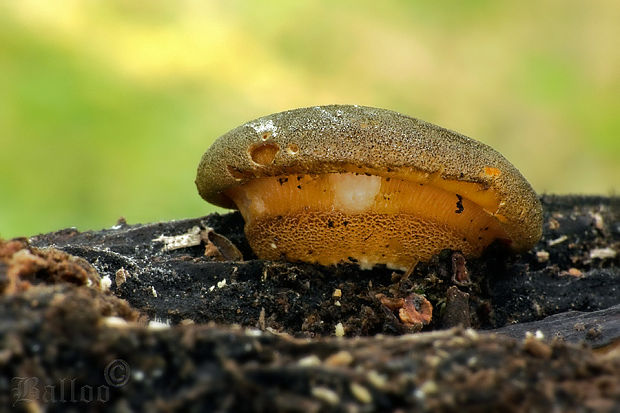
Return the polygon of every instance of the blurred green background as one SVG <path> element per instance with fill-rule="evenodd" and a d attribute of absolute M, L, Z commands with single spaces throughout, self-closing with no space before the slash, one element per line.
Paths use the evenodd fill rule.
<path fill-rule="evenodd" d="M 122 215 L 131 223 L 198 217 L 215 209 L 199 199 L 193 182 L 199 158 L 212 140 L 234 127 L 256 117 L 290 108 L 331 103 L 351 103 L 388 108 L 453 129 L 492 145 L 518 167 L 538 192 L 612 194 L 620 189 L 620 24 L 619 1 L 382 1 L 154 1 L 60 1 L 0 0 L 0 236 L 7 238 L 75 226 L 82 230 L 110 227 Z"/>

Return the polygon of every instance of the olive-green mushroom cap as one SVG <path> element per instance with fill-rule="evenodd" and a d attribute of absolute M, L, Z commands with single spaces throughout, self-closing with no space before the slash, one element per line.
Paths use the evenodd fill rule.
<path fill-rule="evenodd" d="M 497 210 L 489 212 L 497 217 L 516 250 L 528 250 L 539 240 L 542 232 L 542 208 L 536 193 L 521 173 L 499 153 L 487 145 L 450 130 L 389 110 L 353 105 L 331 105 L 295 109 L 258 118 L 234 129 L 218 138 L 204 154 L 198 167 L 196 182 L 199 193 L 206 201 L 222 207 L 235 208 L 234 204 L 223 192 L 255 178 L 299 174 L 317 174 L 360 171 L 387 176 L 397 172 L 401 178 L 409 171 L 414 171 L 417 179 L 421 173 L 448 181 L 478 184 L 482 191 L 492 191 L 498 199 Z"/>

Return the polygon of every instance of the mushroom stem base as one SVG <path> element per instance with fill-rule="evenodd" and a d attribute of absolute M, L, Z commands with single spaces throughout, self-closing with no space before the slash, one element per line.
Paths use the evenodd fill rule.
<path fill-rule="evenodd" d="M 409 214 L 382 214 L 372 213 L 346 214 L 335 211 L 307 211 L 290 215 L 260 217 L 245 226 L 246 237 L 255 252 L 261 259 L 299 261 L 328 265 L 347 262 L 358 263 L 362 269 L 368 269 L 377 264 L 384 264 L 391 268 L 405 270 L 419 261 L 425 261 L 444 249 L 452 249 L 462 251 L 466 256 L 479 255 L 483 249 L 482 245 L 470 242 L 447 226 Z"/>

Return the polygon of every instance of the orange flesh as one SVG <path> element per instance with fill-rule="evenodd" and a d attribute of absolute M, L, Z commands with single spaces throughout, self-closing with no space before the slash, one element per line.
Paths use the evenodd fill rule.
<path fill-rule="evenodd" d="M 364 269 L 376 264 L 385 264 L 391 267 L 405 269 L 419 261 L 427 260 L 445 248 L 459 250 L 470 256 L 479 255 L 495 238 L 507 238 L 498 221 L 488 210 L 471 201 L 464 195 L 443 188 L 459 189 L 455 182 L 443 181 L 441 186 L 389 177 L 351 173 L 330 173 L 321 175 L 298 175 L 258 178 L 228 190 L 226 194 L 235 202 L 246 222 L 245 231 L 251 246 L 260 258 L 275 260 L 283 258 L 292 261 L 303 261 L 329 265 L 347 261 L 358 262 Z M 479 197 L 491 200 L 493 196 L 478 193 Z M 466 182 L 464 194 L 471 191 Z"/>

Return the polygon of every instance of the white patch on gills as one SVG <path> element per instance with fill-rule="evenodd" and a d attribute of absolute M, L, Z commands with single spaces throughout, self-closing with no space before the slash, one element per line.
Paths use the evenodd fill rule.
<path fill-rule="evenodd" d="M 329 177 L 331 185 L 334 191 L 334 200 L 335 206 L 345 212 L 354 213 L 365 211 L 373 205 L 375 201 L 375 197 L 379 194 L 382 179 L 378 176 L 356 175 L 352 173 L 344 173 L 340 174 L 333 174 Z"/>

